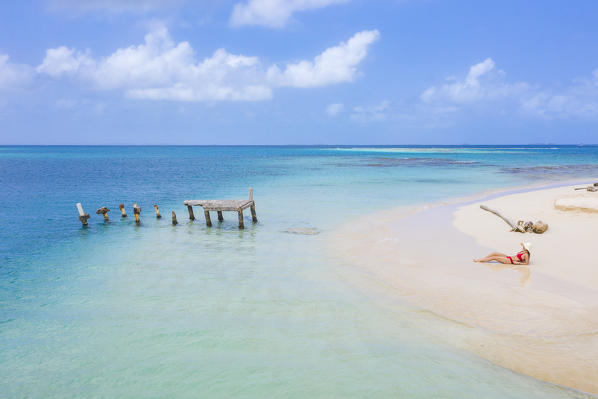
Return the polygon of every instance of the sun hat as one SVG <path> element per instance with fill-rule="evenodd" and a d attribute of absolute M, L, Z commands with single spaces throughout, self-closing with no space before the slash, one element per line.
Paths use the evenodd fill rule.
<path fill-rule="evenodd" d="M 531 251 L 530 250 L 532 246 L 533 245 L 529 242 L 525 242 L 524 241 L 523 246 L 527 251 Z"/>

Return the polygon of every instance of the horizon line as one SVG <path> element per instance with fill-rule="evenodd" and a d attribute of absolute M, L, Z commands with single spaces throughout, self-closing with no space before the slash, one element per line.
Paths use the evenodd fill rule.
<path fill-rule="evenodd" d="M 598 146 L 598 143 L 538 143 L 516 144 L 471 144 L 463 143 L 461 144 L 0 144 L 0 147 L 331 147 L 338 146 L 347 147 L 351 146 L 364 147 L 368 146 L 385 147 L 397 146 L 401 147 L 420 146 L 437 146 L 441 147 L 458 146 L 468 146 L 472 147 L 479 146 L 490 146 L 494 147 L 499 146 L 572 146 L 583 147 Z"/>

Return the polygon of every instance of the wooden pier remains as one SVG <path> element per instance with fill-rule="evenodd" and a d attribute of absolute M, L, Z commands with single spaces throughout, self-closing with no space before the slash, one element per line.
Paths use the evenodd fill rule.
<path fill-rule="evenodd" d="M 243 210 L 249 208 L 251 212 L 253 224 L 258 222 L 255 209 L 255 204 L 253 200 L 253 189 L 249 188 L 249 199 L 239 200 L 186 200 L 183 204 L 187 206 L 189 213 L 190 220 L 195 220 L 192 207 L 195 206 L 200 206 L 204 209 L 204 214 L 207 226 L 211 228 L 212 224 L 210 213 L 212 211 L 216 211 L 218 216 L 218 222 L 224 221 L 222 212 L 226 211 L 237 212 L 238 216 L 238 223 L 239 229 L 244 229 Z"/>
<path fill-rule="evenodd" d="M 134 203 L 133 206 L 134 216 L 136 224 L 139 225 L 140 223 L 140 219 L 141 207 L 139 207 L 137 203 Z"/>
<path fill-rule="evenodd" d="M 103 206 L 97 210 L 96 213 L 97 215 L 102 214 L 104 218 L 104 221 L 108 222 L 109 221 L 108 212 L 110 212 L 110 208 L 109 210 L 106 206 Z"/>
<path fill-rule="evenodd" d="M 83 208 L 81 203 L 77 203 L 76 206 L 78 211 L 79 217 L 79 219 L 84 227 L 88 226 L 88 221 L 87 221 L 90 217 L 90 215 L 89 214 L 84 212 Z"/>

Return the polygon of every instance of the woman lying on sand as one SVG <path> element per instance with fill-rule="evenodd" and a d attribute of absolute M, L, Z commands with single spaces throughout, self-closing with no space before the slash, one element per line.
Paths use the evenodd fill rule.
<path fill-rule="evenodd" d="M 495 261 L 504 264 L 529 265 L 530 257 L 530 253 L 531 243 L 527 242 L 521 244 L 523 250 L 519 252 L 514 256 L 509 256 L 502 253 L 494 252 L 487 256 L 483 258 L 479 259 L 474 259 L 474 262 L 488 262 Z"/>

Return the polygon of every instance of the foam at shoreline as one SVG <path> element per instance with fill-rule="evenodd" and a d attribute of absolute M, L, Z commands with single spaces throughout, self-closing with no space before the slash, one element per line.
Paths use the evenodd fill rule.
<path fill-rule="evenodd" d="M 382 212 L 347 224 L 338 230 L 331 241 L 333 251 L 345 264 L 365 271 L 369 277 L 390 292 L 399 300 L 433 313 L 460 326 L 452 330 L 451 337 L 438 331 L 438 337 L 458 347 L 466 349 L 504 367 L 548 381 L 588 392 L 598 393 L 598 302 L 598 275 L 595 271 L 594 237 L 598 236 L 598 215 L 565 212 L 554 209 L 554 198 L 573 192 L 571 186 L 528 191 L 492 198 L 484 196 L 483 204 L 500 210 L 514 219 L 544 220 L 551 227 L 544 235 L 510 233 L 507 225 L 497 217 L 479 209 L 480 200 Z M 533 242 L 532 264 L 528 267 L 473 263 L 471 258 L 483 256 L 492 251 L 515 253 L 524 239 Z"/>

